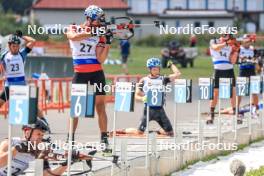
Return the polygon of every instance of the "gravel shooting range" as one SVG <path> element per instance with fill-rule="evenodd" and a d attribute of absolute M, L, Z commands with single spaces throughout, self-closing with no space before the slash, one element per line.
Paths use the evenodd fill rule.
<path fill-rule="evenodd" d="M 61 176 L 93 176 L 252 176 L 264 176 L 264 0 L 0 0 L 0 161 L 0 176 Z"/>

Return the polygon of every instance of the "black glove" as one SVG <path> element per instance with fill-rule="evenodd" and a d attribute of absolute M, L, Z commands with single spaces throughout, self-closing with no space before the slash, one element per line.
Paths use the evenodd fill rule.
<path fill-rule="evenodd" d="M 33 150 L 31 149 L 30 148 L 31 145 L 29 145 L 29 141 L 21 141 L 21 142 L 15 145 L 15 148 L 18 152 L 23 153 L 29 153 Z"/>
<path fill-rule="evenodd" d="M 73 150 L 72 151 L 71 164 L 72 164 L 79 161 L 79 151 Z M 61 166 L 67 166 L 68 164 L 68 160 L 64 161 L 66 162 L 61 163 Z"/>
<path fill-rule="evenodd" d="M 113 33 L 109 30 L 107 30 L 105 35 L 106 39 L 106 44 L 109 44 L 110 45 L 113 39 Z"/>
<path fill-rule="evenodd" d="M 22 38 L 23 34 L 21 30 L 16 30 L 15 35 L 16 35 L 21 38 Z"/>

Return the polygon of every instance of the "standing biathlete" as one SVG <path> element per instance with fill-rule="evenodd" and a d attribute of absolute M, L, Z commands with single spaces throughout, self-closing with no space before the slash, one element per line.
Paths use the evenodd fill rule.
<path fill-rule="evenodd" d="M 9 100 L 9 86 L 14 85 L 26 85 L 25 67 L 25 63 L 28 53 L 30 53 L 35 43 L 35 39 L 31 37 L 27 36 L 23 36 L 21 31 L 17 31 L 17 34 L 14 34 L 10 35 L 8 42 L 8 51 L 4 52 L 2 56 L 1 57 L 1 64 L 3 69 L 4 67 L 5 86 L 3 91 L 1 92 L 0 97 L 0 107 L 4 105 L 5 102 Z M 44 116 L 42 111 L 38 110 L 38 117 L 41 118 L 48 126 L 48 124 Z M 25 48 L 20 49 L 21 37 L 25 42 Z"/>
<path fill-rule="evenodd" d="M 239 55 L 239 76 L 242 77 L 246 77 L 250 78 L 250 76 L 255 76 L 256 74 L 256 70 L 255 72 L 257 62 L 256 61 L 254 57 L 254 47 L 250 44 L 252 43 L 249 35 L 245 34 L 243 37 L 242 44 L 240 48 Z M 258 96 L 257 94 L 253 94 L 252 97 L 252 105 L 253 105 L 251 114 L 253 118 L 256 118 L 258 115 L 257 111 L 258 107 Z M 240 107 L 241 99 L 242 97 L 239 96 L 238 99 L 238 107 Z"/>
<path fill-rule="evenodd" d="M 106 83 L 105 81 L 105 77 L 102 65 L 107 57 L 110 47 L 112 36 L 110 32 L 107 32 L 104 37 L 93 35 L 89 32 L 85 31 L 79 32 L 81 31 L 76 30 L 76 26 L 72 26 L 67 34 L 67 38 L 69 39 L 72 52 L 73 63 L 74 69 L 74 74 L 73 78 L 72 83 L 77 84 L 87 84 L 89 81 L 91 85 L 96 85 L 96 98 L 95 103 L 96 109 L 98 116 L 98 120 L 99 126 L 101 133 L 101 143 L 108 145 L 107 126 L 107 117 L 105 109 L 105 93 L 103 89 L 101 90 L 97 88 L 104 87 Z M 104 13 L 102 9 L 96 6 L 92 5 L 85 10 L 84 14 L 86 17 L 86 21 L 83 27 L 89 27 L 100 26 L 100 20 L 104 17 Z M 75 133 L 78 123 L 78 118 L 74 118 L 73 129 L 74 134 Z M 74 139 L 74 135 L 73 133 L 73 141 Z"/>
<path fill-rule="evenodd" d="M 149 75 L 145 77 L 142 78 L 139 82 L 137 87 L 135 96 L 136 100 L 142 101 L 145 105 L 142 118 L 140 124 L 138 128 L 138 133 L 141 134 L 146 130 L 147 122 L 147 108 L 146 106 L 148 86 L 150 81 L 153 80 L 162 80 L 163 84 L 165 86 L 169 83 L 174 81 L 175 79 L 179 77 L 181 73 L 180 72 L 176 66 L 171 62 L 173 61 L 168 61 L 168 67 L 171 68 L 171 69 L 173 73 L 168 76 L 162 76 L 160 73 L 161 63 L 160 59 L 156 58 L 151 58 L 147 60 L 147 64 L 146 65 L 149 70 Z M 153 121 L 155 121 L 159 124 L 162 129 L 162 134 L 168 135 L 169 136 L 173 136 L 173 129 L 170 121 L 164 109 L 163 105 L 160 107 L 150 107 L 149 110 L 149 121 L 155 120 Z"/>
<path fill-rule="evenodd" d="M 238 50 L 236 47 L 232 46 L 232 34 L 224 34 L 218 39 L 212 39 L 210 42 L 210 51 L 213 63 L 214 69 L 214 95 L 213 99 L 210 103 L 210 114 L 211 118 L 205 122 L 208 124 L 213 124 L 214 118 L 214 113 L 216 105 L 218 100 L 219 90 L 219 78 L 232 78 L 232 85 L 233 87 L 232 92 L 232 96 L 230 100 L 233 112 L 234 114 L 235 112 L 235 106 L 236 108 L 235 101 L 235 77 L 233 65 L 236 63 L 238 55 Z"/>

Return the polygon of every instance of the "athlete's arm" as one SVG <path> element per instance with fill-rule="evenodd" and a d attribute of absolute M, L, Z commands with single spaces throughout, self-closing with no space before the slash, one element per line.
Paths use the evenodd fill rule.
<path fill-rule="evenodd" d="M 237 62 L 237 60 L 239 56 L 239 48 L 235 47 L 232 47 L 232 50 L 230 56 L 230 61 L 232 64 L 236 64 Z"/>
<path fill-rule="evenodd" d="M 52 170 L 50 169 L 45 169 L 43 173 L 44 176 L 48 176 L 61 175 L 67 170 L 67 166 L 61 166 L 57 167 L 57 168 Z"/>
<path fill-rule="evenodd" d="M 227 46 L 226 42 L 220 43 L 219 43 L 215 40 L 211 40 L 210 43 L 210 48 L 216 51 L 219 51 L 226 46 Z"/>
<path fill-rule="evenodd" d="M 99 42 L 96 48 L 96 55 L 97 59 L 100 63 L 104 63 L 104 62 L 107 58 L 110 48 L 110 44 L 106 44 L 106 38 L 104 37 L 100 37 Z"/>
<path fill-rule="evenodd" d="M 36 40 L 33 38 L 29 36 L 22 36 L 22 39 L 24 39 L 26 43 L 26 47 L 30 49 L 32 49 L 34 47 Z"/>
<path fill-rule="evenodd" d="M 7 165 L 8 161 L 8 142 L 9 141 L 5 140 L 0 144 L 0 168 L 3 167 L 5 167 Z M 12 156 L 16 156 L 17 152 L 15 148 L 12 148 Z"/>
<path fill-rule="evenodd" d="M 180 77 L 181 73 L 177 67 L 175 66 L 177 65 L 172 64 L 171 67 L 170 67 L 173 73 L 174 74 L 170 74 L 169 77 L 171 82 Z"/>
<path fill-rule="evenodd" d="M 143 88 L 143 79 L 141 79 L 137 85 L 136 88 L 135 99 L 139 101 L 144 101 L 143 98 L 144 98 L 144 94 L 142 90 Z"/>
<path fill-rule="evenodd" d="M 52 169 L 51 171 L 48 161 L 44 161 L 44 174 L 42 175 L 47 176 L 54 176 L 61 175 L 65 172 L 67 168 L 67 163 L 65 166 L 63 165 L 60 166 L 55 169 Z M 87 156 L 82 156 L 78 154 L 78 155 L 72 157 L 74 158 L 78 156 L 79 159 L 82 160 L 92 159 L 91 157 Z M 72 162 L 74 160 L 73 158 Z"/>
<path fill-rule="evenodd" d="M 67 31 L 66 35 L 69 40 L 75 41 L 79 41 L 87 38 L 92 37 L 91 33 L 86 32 L 84 31 L 80 32 L 76 32 L 77 29 L 74 29 L 74 26 L 70 26 L 72 27 L 69 27 L 68 32 Z"/>
<path fill-rule="evenodd" d="M 0 76 L 3 77 L 4 75 L 5 69 L 3 60 L 4 56 L 4 55 L 1 56 L 0 65 Z"/>

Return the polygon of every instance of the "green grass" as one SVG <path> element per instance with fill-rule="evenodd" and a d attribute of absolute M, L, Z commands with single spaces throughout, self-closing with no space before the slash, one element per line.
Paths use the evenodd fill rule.
<path fill-rule="evenodd" d="M 261 166 L 259 169 L 251 170 L 245 174 L 247 175 L 245 176 L 263 176 L 264 174 L 264 166 Z"/>
<path fill-rule="evenodd" d="M 144 75 L 148 74 L 148 71 L 145 66 L 146 64 L 146 60 L 151 57 L 160 57 L 160 52 L 161 48 L 155 47 L 134 47 L 132 48 L 131 49 L 131 54 L 129 58 L 128 64 L 129 72 L 132 75 L 137 74 Z M 201 55 L 195 59 L 194 64 L 194 68 L 181 68 L 180 65 L 177 65 L 181 72 L 182 72 L 182 76 L 183 78 L 196 79 L 199 77 L 207 77 L 212 75 L 212 71 L 213 71 L 210 57 Z M 119 65 L 106 65 L 104 66 L 106 74 L 122 74 L 122 67 Z M 111 52 L 111 58 L 118 59 L 120 58 L 119 50 L 117 49 L 111 49 L 110 54 Z M 162 74 L 170 74 L 172 70 L 168 69 L 162 69 Z M 204 48 L 202 49 L 198 49 L 200 50 L 204 50 Z"/>

